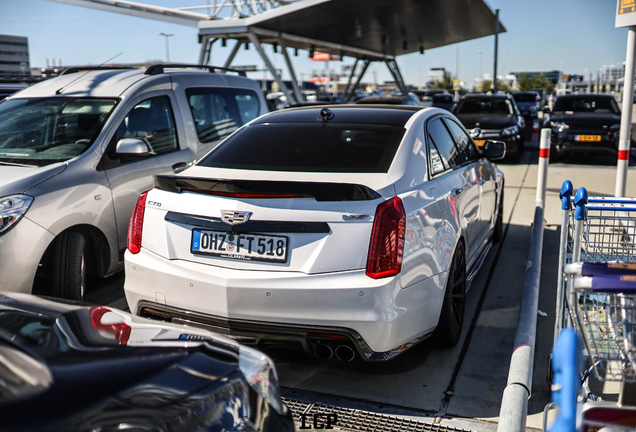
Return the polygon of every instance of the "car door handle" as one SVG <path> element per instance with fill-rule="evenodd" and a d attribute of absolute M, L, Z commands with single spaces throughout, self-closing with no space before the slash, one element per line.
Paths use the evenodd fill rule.
<path fill-rule="evenodd" d="M 182 170 L 186 168 L 187 167 L 187 163 L 185 162 L 180 162 L 173 165 L 172 166 L 173 171 Z"/>
<path fill-rule="evenodd" d="M 457 196 L 461 195 L 461 193 L 462 193 L 464 189 L 462 188 L 455 188 L 453 191 L 454 195 L 458 195 Z"/>

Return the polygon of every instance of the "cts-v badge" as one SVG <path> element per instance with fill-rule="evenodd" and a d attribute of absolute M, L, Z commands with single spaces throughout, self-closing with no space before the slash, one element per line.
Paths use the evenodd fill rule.
<path fill-rule="evenodd" d="M 230 225 L 234 225 L 244 223 L 248 221 L 252 214 L 251 212 L 242 212 L 222 210 L 222 222 L 226 223 Z"/>

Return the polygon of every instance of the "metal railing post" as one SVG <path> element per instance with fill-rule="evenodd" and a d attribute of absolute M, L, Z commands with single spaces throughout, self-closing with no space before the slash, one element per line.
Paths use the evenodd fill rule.
<path fill-rule="evenodd" d="M 564 291 L 562 272 L 565 262 L 567 254 L 567 244 L 569 219 L 572 206 L 571 201 L 571 197 L 573 193 L 573 184 L 567 179 L 563 184 L 559 196 L 562 203 L 562 217 L 560 239 L 558 268 L 557 279 L 556 307 L 555 320 L 555 330 L 553 343 L 555 342 L 563 327 L 564 309 Z"/>
<path fill-rule="evenodd" d="M 540 202 L 542 208 L 544 205 L 549 161 L 550 149 L 551 129 L 545 127 L 541 132 L 540 149 L 538 167 L 538 174 L 536 198 L 537 206 Z"/>

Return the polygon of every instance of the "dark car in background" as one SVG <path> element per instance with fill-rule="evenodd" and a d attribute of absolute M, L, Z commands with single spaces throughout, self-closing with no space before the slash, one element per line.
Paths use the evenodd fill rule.
<path fill-rule="evenodd" d="M 446 93 L 446 90 L 440 89 L 429 89 L 427 90 L 417 90 L 411 91 L 418 97 L 420 102 L 423 102 L 432 101 L 432 97 L 435 95 L 442 94 Z"/>
<path fill-rule="evenodd" d="M 453 109 L 456 116 L 464 126 L 468 130 L 478 146 L 482 147 L 487 140 L 498 140 L 506 143 L 506 158 L 514 162 L 518 162 L 523 152 L 523 133 L 525 122 L 518 109 L 513 98 L 510 94 L 466 94 Z"/>
<path fill-rule="evenodd" d="M 532 120 L 536 119 L 541 109 L 541 99 L 540 95 L 536 92 L 532 91 L 526 92 L 513 92 L 512 95 L 519 110 L 522 115 L 528 120 Z"/>
<path fill-rule="evenodd" d="M 538 93 L 540 98 L 540 107 L 542 110 L 547 103 L 548 95 L 547 89 L 543 88 L 533 88 L 529 90 L 529 91 Z"/>
<path fill-rule="evenodd" d="M 432 96 L 431 106 L 433 107 L 442 108 L 450 111 L 454 105 L 455 101 L 453 95 L 449 94 L 437 94 Z"/>
<path fill-rule="evenodd" d="M 568 154 L 576 152 L 598 152 L 617 154 L 619 141 L 621 112 L 617 103 L 612 95 L 602 94 L 570 94 L 559 96 L 554 104 L 550 116 L 549 123 L 552 130 L 551 135 L 551 156 L 553 160 L 557 160 Z"/>
<path fill-rule="evenodd" d="M 365 97 L 360 99 L 355 102 L 357 104 L 378 104 L 401 105 L 416 106 L 420 106 L 416 100 L 410 96 L 371 96 L 369 97 Z"/>
<path fill-rule="evenodd" d="M 155 431 L 294 431 L 292 415 L 279 396 L 276 372 L 270 359 L 258 351 L 240 345 L 232 340 L 202 329 L 149 320 L 107 307 L 55 302 L 26 294 L 13 293 L 0 296 L 0 431 L 113 431 L 120 430 Z"/>

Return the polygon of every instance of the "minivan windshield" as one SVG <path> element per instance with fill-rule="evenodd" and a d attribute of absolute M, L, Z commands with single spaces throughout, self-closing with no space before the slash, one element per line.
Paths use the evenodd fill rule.
<path fill-rule="evenodd" d="M 4 100 L 0 105 L 0 163 L 42 166 L 71 159 L 85 152 L 93 143 L 118 101 L 104 98 L 42 97 L 44 98 L 20 98 Z"/>
<path fill-rule="evenodd" d="M 403 127 L 363 124 L 280 124 L 273 123 L 251 125 L 240 130 L 222 143 L 197 164 L 210 167 L 273 171 L 314 172 L 382 173 L 388 171 L 405 131 Z"/>

